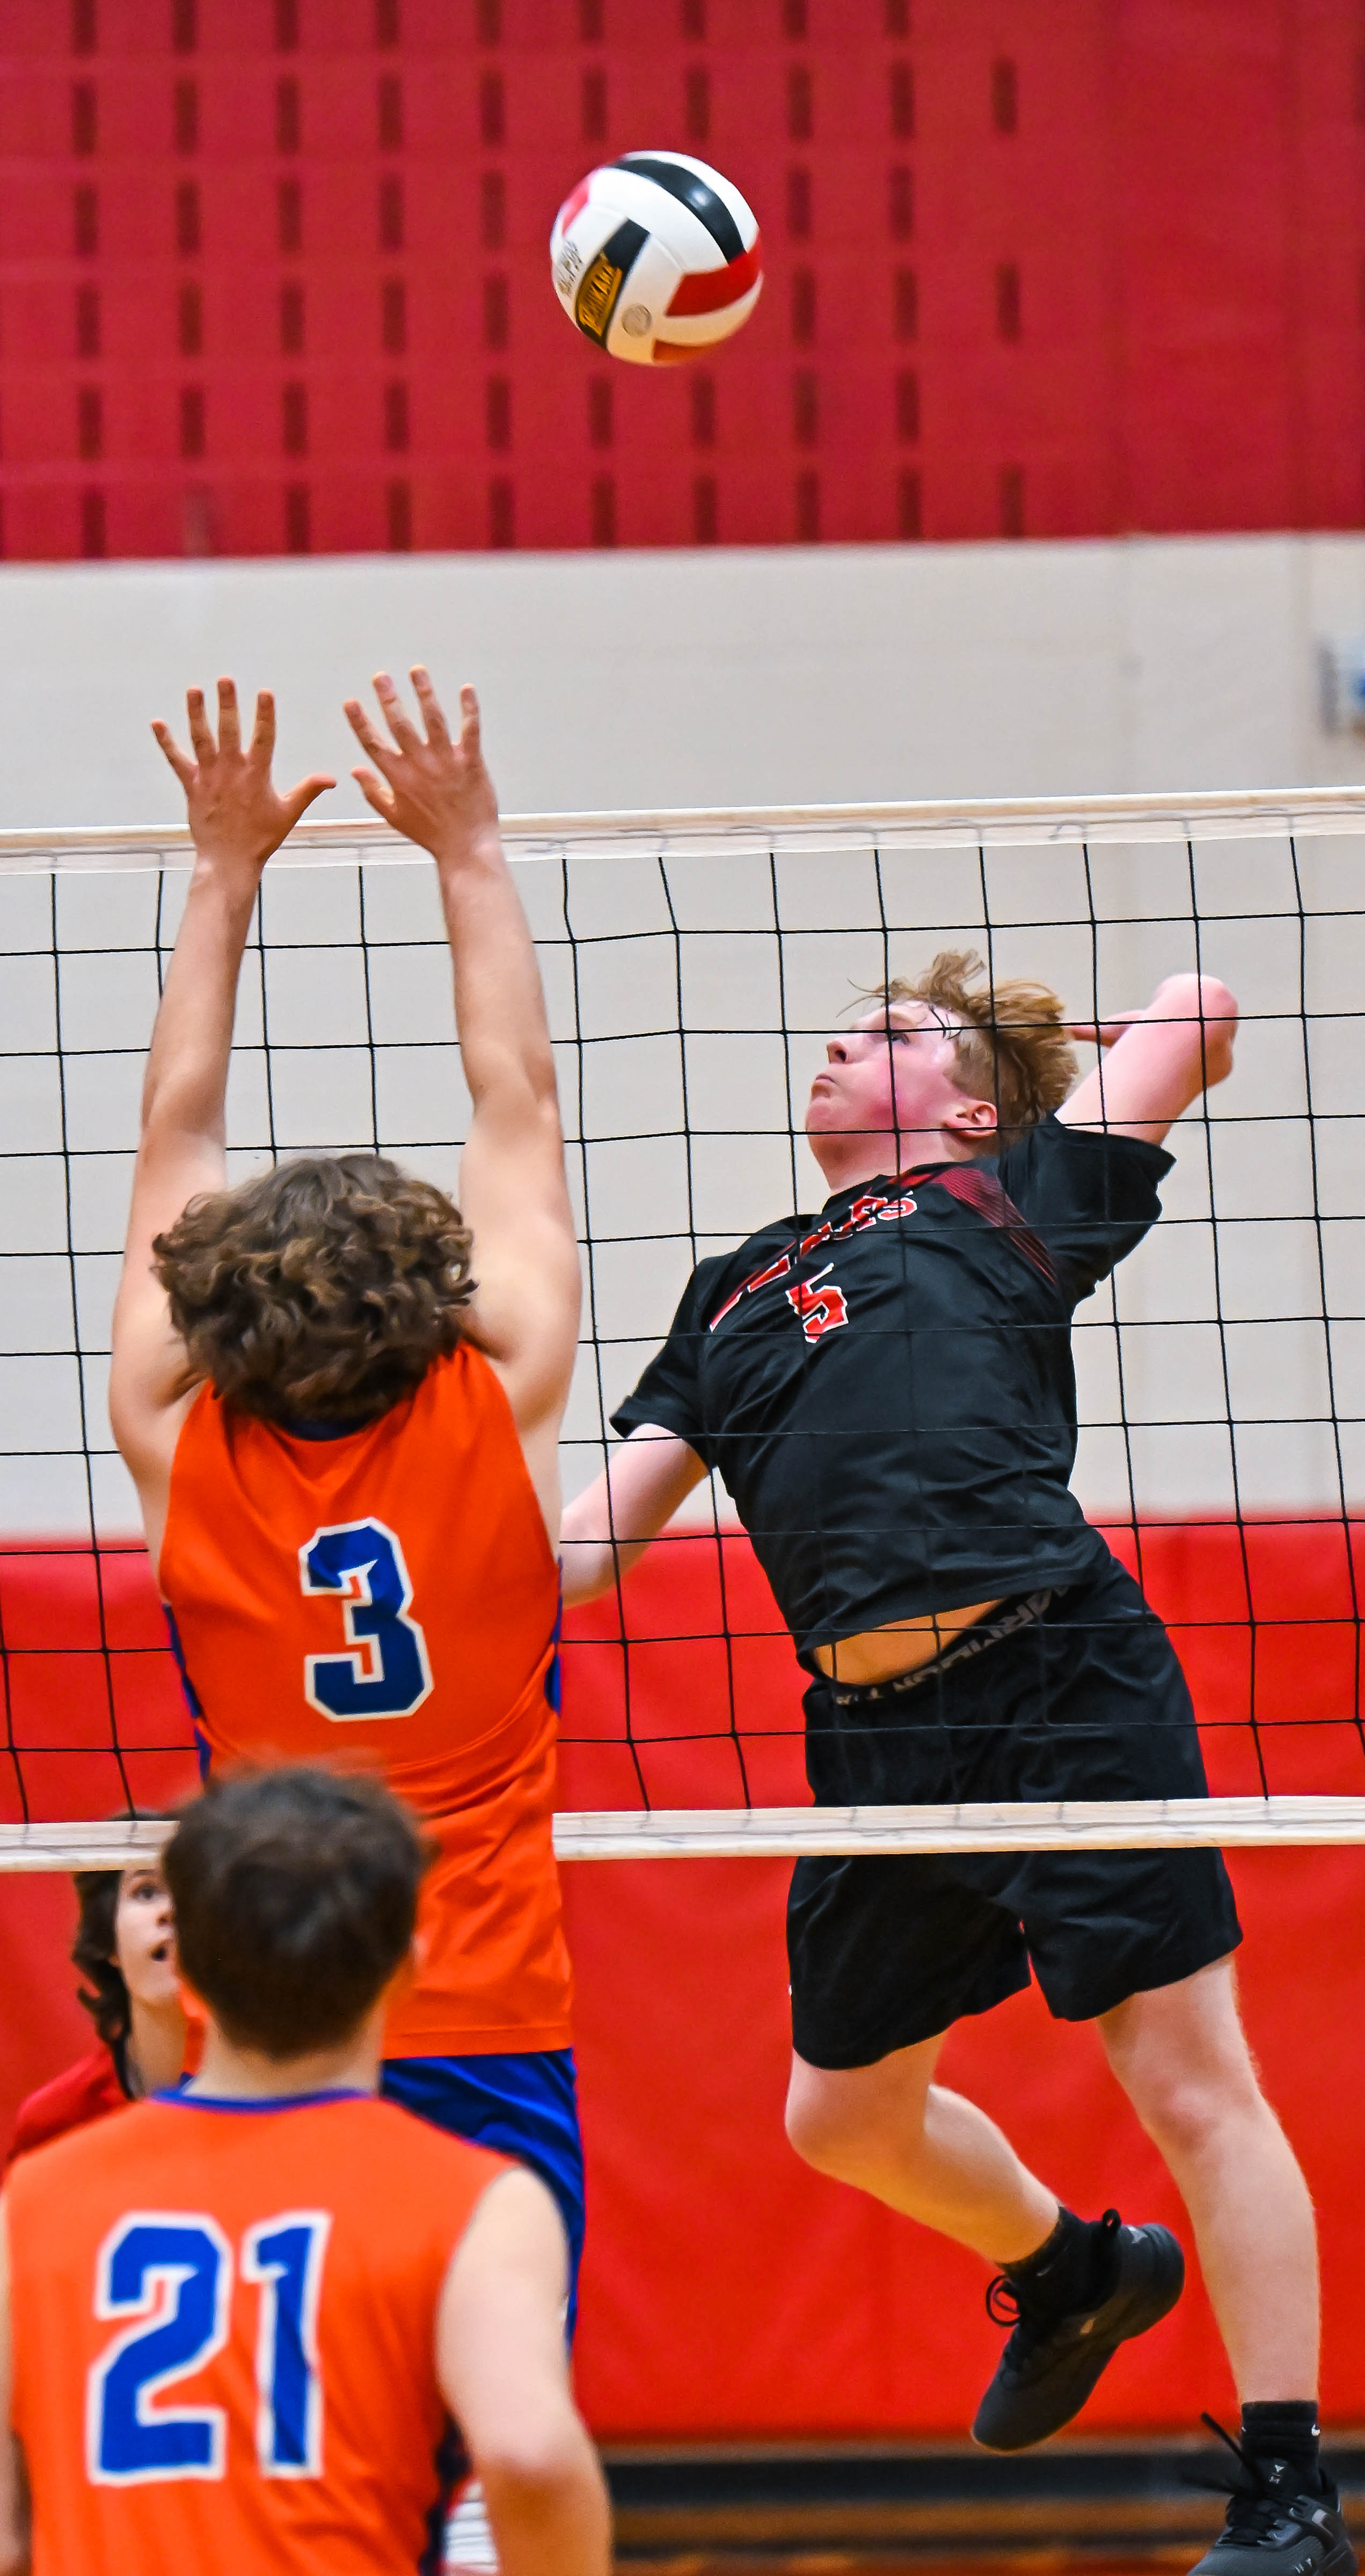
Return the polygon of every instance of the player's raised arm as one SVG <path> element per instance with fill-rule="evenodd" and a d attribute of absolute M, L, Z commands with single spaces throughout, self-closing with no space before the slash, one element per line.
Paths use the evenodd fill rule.
<path fill-rule="evenodd" d="M 451 2262 L 437 2318 L 437 2377 L 483 2487 L 503 2576 L 606 2576 L 610 2549 L 609 2512 L 601 2470 L 570 2393 L 563 2323 L 567 2254 L 561 2222 L 547 2188 L 529 2172 L 520 2170 L 503 2175 L 487 2189 Z"/>
<path fill-rule="evenodd" d="M 461 1167 L 458 1198 L 474 1239 L 477 1339 L 503 1379 L 543 1505 L 550 1499 L 557 1436 L 577 1345 L 580 1275 L 547 1016 L 532 939 L 502 848 L 495 792 L 481 753 L 478 703 L 473 688 L 462 688 L 459 737 L 452 735 L 427 673 L 419 666 L 411 674 L 423 723 L 414 724 L 388 674 L 373 682 L 390 739 L 355 699 L 346 703 L 347 717 L 373 765 L 353 772 L 374 811 L 435 858 L 453 963 L 457 1030 L 474 1113 Z"/>
<path fill-rule="evenodd" d="M 653 1424 L 642 1424 L 613 1452 L 606 1470 L 564 1509 L 561 1532 L 563 1595 L 566 1607 L 589 1600 L 611 1589 L 620 1576 L 640 1558 L 707 1472 L 705 1463 L 681 1436 Z"/>
<path fill-rule="evenodd" d="M 175 1222 L 193 1196 L 223 1187 L 225 1176 L 225 1097 L 240 966 L 264 865 L 316 797 L 336 782 L 314 773 L 282 796 L 271 779 L 276 720 L 272 695 L 259 693 L 250 741 L 243 745 L 235 684 L 219 680 L 216 736 L 199 689 L 187 693 L 190 750 L 183 749 L 159 719 L 151 729 L 185 790 L 195 857 L 186 904 L 155 1023 L 143 1089 L 141 1128 L 123 1270 L 114 1319 L 110 1401 L 115 1433 L 153 1526 L 164 1513 L 164 1488 L 188 1385 L 186 1353 L 170 1322 L 166 1297 L 153 1267 L 152 1240 Z"/>
<path fill-rule="evenodd" d="M 1214 976 L 1185 973 L 1164 979 L 1145 1011 L 1121 1014 L 1101 1023 L 1073 1023 L 1069 1034 L 1095 1043 L 1108 1054 L 1065 1101 L 1057 1115 L 1067 1125 L 1090 1126 L 1160 1145 L 1176 1120 L 1204 1090 L 1227 1077 L 1232 1069 L 1239 1006 L 1227 986 Z"/>

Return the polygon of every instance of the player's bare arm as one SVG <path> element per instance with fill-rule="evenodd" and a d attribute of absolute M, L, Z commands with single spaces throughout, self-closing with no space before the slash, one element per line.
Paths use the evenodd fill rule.
<path fill-rule="evenodd" d="M 566 2254 L 563 2230 L 550 2193 L 525 2169 L 504 2174 L 487 2189 L 450 2264 L 437 2321 L 437 2378 L 482 2483 L 503 2576 L 605 2576 L 610 2553 L 609 2509 L 597 2458 L 571 2397 L 563 2327 Z"/>
<path fill-rule="evenodd" d="M 474 1113 L 458 1182 L 461 1211 L 473 1234 L 477 1292 L 473 1310 L 475 1337 L 503 1381 L 552 1538 L 558 1530 L 558 1434 L 577 1346 L 581 1272 L 566 1178 L 553 1055 L 534 945 L 502 848 L 495 791 L 483 760 L 476 692 L 462 688 L 459 736 L 453 735 L 424 668 L 411 673 L 422 724 L 411 719 L 391 678 L 377 674 L 374 685 L 388 736 L 355 699 L 344 710 L 371 763 L 353 772 L 373 810 L 435 858 L 453 965 L 457 1030 Z"/>
<path fill-rule="evenodd" d="M 607 1469 L 564 1509 L 561 1536 L 564 1599 L 567 1607 L 592 1599 L 609 1590 L 642 1555 L 708 1471 L 703 1461 L 684 1439 L 656 1425 L 641 1425 L 613 1452 Z"/>
<path fill-rule="evenodd" d="M 7 2205 L 0 2199 L 0 2576 L 27 2576 L 31 2565 L 27 2490 L 22 2453 L 10 2427 L 13 2378 Z"/>
<path fill-rule="evenodd" d="M 1077 1086 L 1057 1113 L 1063 1124 L 1099 1127 L 1160 1146 L 1172 1125 L 1203 1091 L 1228 1077 L 1232 1070 L 1239 1007 L 1227 986 L 1214 976 L 1185 973 L 1165 979 L 1144 1011 L 1121 1014 L 1100 1023 L 1072 1023 L 1070 1033 L 1105 1050 L 1101 1063 Z"/>
<path fill-rule="evenodd" d="M 235 685 L 228 677 L 218 681 L 216 734 L 199 689 L 186 694 L 190 749 L 183 748 L 159 719 L 151 730 L 185 791 L 195 857 L 186 904 L 155 1023 L 143 1088 L 140 1137 L 121 1282 L 114 1315 L 110 1405 L 116 1439 L 137 1485 L 155 1568 L 176 1438 L 195 1385 L 153 1266 L 152 1244 L 194 1197 L 225 1185 L 225 1100 L 239 971 L 264 865 L 311 803 L 336 781 L 316 772 L 282 795 L 272 781 L 276 713 L 271 692 L 259 692 L 250 739 L 244 744 Z"/>

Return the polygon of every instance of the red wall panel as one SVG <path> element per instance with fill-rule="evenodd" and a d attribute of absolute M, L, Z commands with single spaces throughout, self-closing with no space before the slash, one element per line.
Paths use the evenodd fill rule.
<path fill-rule="evenodd" d="M 1365 389 L 1362 385 L 1362 81 L 1356 0 L 554 0 L 9 0 L 0 14 L 0 542 L 9 556 L 948 538 L 1360 524 L 1365 512 Z M 613 366 L 571 331 L 549 291 L 545 240 L 557 201 L 592 162 L 646 144 L 698 149 L 751 196 L 767 241 L 768 288 L 746 332 L 697 371 Z"/>
<path fill-rule="evenodd" d="M 781 2121 L 789 2049 L 782 1928 L 786 1867 L 775 1862 L 660 1863 L 577 1867 L 565 1879 L 579 1989 L 579 2058 L 589 2163 L 590 2208 L 578 2372 L 582 2400 L 597 2431 L 629 2439 L 871 2436 L 962 2439 L 1001 2346 L 983 2311 L 984 2267 L 964 2251 L 805 2169 L 786 2146 Z M 1266 2083 L 1306 2170 L 1322 2226 L 1325 2301 L 1324 2421 L 1337 2428 L 1365 2421 L 1365 2378 L 1355 2317 L 1365 2277 L 1365 2220 L 1359 2188 L 1359 2091 L 1323 2031 L 1353 2027 L 1365 2004 L 1365 1862 L 1359 1852 L 1234 1854 L 1232 1870 L 1246 1936 L 1239 1969 L 1247 2025 Z M 1189 2226 L 1173 2186 L 1103 2064 L 1093 2031 L 1050 2021 L 1036 1988 L 953 2035 L 943 2077 L 981 2103 L 1070 2204 L 1093 2216 L 1108 2206 L 1171 2225 L 1192 2258 Z M 1235 2396 L 1194 2260 L 1185 2297 L 1166 2323 L 1115 2358 L 1078 2430 L 1193 2434 L 1205 2407 L 1235 2425 Z"/>

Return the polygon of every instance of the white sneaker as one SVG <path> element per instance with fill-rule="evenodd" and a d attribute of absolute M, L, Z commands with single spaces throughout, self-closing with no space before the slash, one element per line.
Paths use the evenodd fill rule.
<path fill-rule="evenodd" d="M 446 2576 L 499 2576 L 499 2560 L 488 2520 L 480 2482 L 471 2476 L 457 2489 L 445 2527 L 443 2565 Z"/>

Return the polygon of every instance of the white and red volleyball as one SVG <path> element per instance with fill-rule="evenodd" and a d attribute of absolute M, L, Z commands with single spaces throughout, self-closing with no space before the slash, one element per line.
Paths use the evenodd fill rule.
<path fill-rule="evenodd" d="M 560 208 L 551 235 L 552 280 L 561 304 L 578 329 L 613 357 L 645 365 L 686 360 L 734 334 L 749 316 L 762 287 L 762 251 L 757 221 L 741 193 L 716 170 L 689 155 L 662 151 L 631 153 L 588 174 Z"/>

